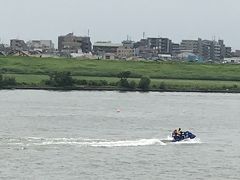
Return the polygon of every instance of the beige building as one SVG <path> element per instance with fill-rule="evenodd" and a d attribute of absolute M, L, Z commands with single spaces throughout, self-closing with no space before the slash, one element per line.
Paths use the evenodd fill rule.
<path fill-rule="evenodd" d="M 117 50 L 117 57 L 121 59 L 127 58 L 134 57 L 135 53 L 134 54 L 134 49 L 127 47 L 121 46 L 123 47 L 119 47 Z"/>

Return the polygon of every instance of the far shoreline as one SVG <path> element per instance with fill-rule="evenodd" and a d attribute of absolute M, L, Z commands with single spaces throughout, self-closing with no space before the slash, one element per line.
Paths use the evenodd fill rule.
<path fill-rule="evenodd" d="M 131 89 L 112 87 L 36 87 L 26 86 L 24 87 L 10 86 L 8 87 L 1 87 L 0 91 L 3 90 L 37 90 L 56 91 L 66 91 L 64 92 L 73 91 L 108 91 L 127 92 L 140 92 L 144 93 L 153 92 L 157 92 L 161 93 L 168 92 L 177 92 L 182 93 L 180 92 L 193 93 L 222 93 L 235 94 L 239 94 L 240 92 L 240 90 L 184 90 L 178 89 L 180 90 L 174 89 L 168 89 L 164 90 L 158 89 L 151 89 L 147 90 L 137 89 Z"/>

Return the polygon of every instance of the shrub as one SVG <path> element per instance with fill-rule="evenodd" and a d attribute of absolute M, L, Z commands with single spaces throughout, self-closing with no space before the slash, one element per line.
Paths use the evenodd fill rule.
<path fill-rule="evenodd" d="M 129 86 L 129 88 L 134 89 L 136 89 L 137 85 L 135 81 L 130 81 Z"/>
<path fill-rule="evenodd" d="M 89 86 L 98 86 L 98 82 L 97 81 L 89 80 L 87 84 Z"/>
<path fill-rule="evenodd" d="M 237 89 L 238 87 L 237 83 L 236 85 L 235 83 L 233 86 L 234 89 Z"/>
<path fill-rule="evenodd" d="M 167 88 L 166 84 L 164 83 L 166 82 L 161 82 L 159 88 L 159 89 L 164 90 L 168 89 Z"/>
<path fill-rule="evenodd" d="M 224 85 L 223 84 L 222 89 L 226 90 L 228 88 L 226 87 L 228 86 Z"/>
<path fill-rule="evenodd" d="M 118 77 L 122 79 L 126 79 L 129 78 L 130 74 L 131 76 L 131 72 L 129 71 L 122 71 L 124 72 L 120 72 L 118 75 Z"/>
<path fill-rule="evenodd" d="M 51 78 L 44 83 L 47 85 L 49 85 L 61 87 L 66 87 L 73 86 L 74 82 L 73 78 L 71 77 L 71 73 L 69 72 L 56 72 L 48 76 Z"/>
<path fill-rule="evenodd" d="M 155 89 L 157 89 L 157 85 L 155 84 L 151 86 Z"/>
<path fill-rule="evenodd" d="M 87 85 L 88 84 L 87 80 L 75 80 L 75 83 L 79 85 Z"/>
<path fill-rule="evenodd" d="M 148 90 L 150 85 L 151 81 L 149 77 L 144 77 L 146 76 L 142 77 L 139 83 L 138 87 L 143 90 Z"/>
<path fill-rule="evenodd" d="M 110 81 L 109 86 L 118 86 L 118 83 L 116 82 L 111 82 Z"/>
<path fill-rule="evenodd" d="M 0 87 L 5 86 L 12 86 L 17 85 L 17 83 L 15 77 L 2 77 L 4 76 L 0 74 Z"/>
<path fill-rule="evenodd" d="M 120 79 L 119 84 L 118 82 L 119 87 L 128 88 L 129 88 L 129 83 L 127 79 Z"/>
<path fill-rule="evenodd" d="M 2 82 L 3 85 L 9 86 L 13 86 L 17 84 L 17 83 L 14 77 L 5 77 Z"/>
<path fill-rule="evenodd" d="M 99 82 L 101 87 L 102 86 L 107 86 L 108 84 L 109 83 L 105 80 L 101 80 Z"/>
<path fill-rule="evenodd" d="M 0 73 L 0 88 L 2 86 L 3 78 L 3 77 Z"/>

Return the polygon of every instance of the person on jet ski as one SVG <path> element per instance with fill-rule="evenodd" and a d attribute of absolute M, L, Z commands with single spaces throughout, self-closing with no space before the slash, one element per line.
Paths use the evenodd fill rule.
<path fill-rule="evenodd" d="M 182 136 L 183 132 L 182 133 L 181 128 L 177 129 L 175 129 L 172 134 L 172 137 L 175 137 Z"/>
<path fill-rule="evenodd" d="M 182 132 L 181 128 L 178 129 L 178 134 L 181 136 L 183 134 L 183 130 Z"/>
<path fill-rule="evenodd" d="M 175 129 L 172 134 L 172 137 L 175 137 L 180 135 L 179 129 Z"/>
<path fill-rule="evenodd" d="M 177 129 L 175 129 L 172 133 L 172 137 L 173 137 L 177 136 L 178 132 L 177 134 Z"/>

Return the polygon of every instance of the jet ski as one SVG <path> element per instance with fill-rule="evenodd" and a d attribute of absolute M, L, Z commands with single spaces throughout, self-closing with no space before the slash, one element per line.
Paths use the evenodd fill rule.
<path fill-rule="evenodd" d="M 173 137 L 173 141 L 171 142 L 178 142 L 188 139 L 192 139 L 196 138 L 196 135 L 195 135 L 189 131 L 185 131 L 187 132 L 182 132 L 181 135 L 174 135 Z"/>
<path fill-rule="evenodd" d="M 178 142 L 190 139 L 192 139 L 196 138 L 196 135 L 195 135 L 189 131 L 185 131 L 187 132 L 183 132 L 179 135 L 175 135 L 173 132 L 172 137 L 172 139 L 164 140 L 160 140 L 164 143 L 167 143 Z"/>

